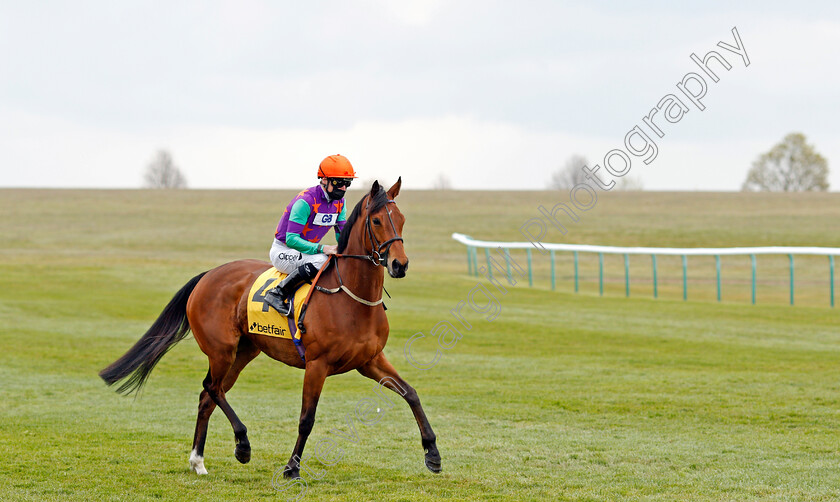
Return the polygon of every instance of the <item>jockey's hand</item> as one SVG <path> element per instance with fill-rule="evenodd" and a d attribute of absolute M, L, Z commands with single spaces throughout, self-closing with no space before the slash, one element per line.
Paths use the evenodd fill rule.
<path fill-rule="evenodd" d="M 337 254 L 337 246 L 335 245 L 323 245 L 322 248 L 323 248 L 323 252 L 324 254 L 329 255 Z"/>

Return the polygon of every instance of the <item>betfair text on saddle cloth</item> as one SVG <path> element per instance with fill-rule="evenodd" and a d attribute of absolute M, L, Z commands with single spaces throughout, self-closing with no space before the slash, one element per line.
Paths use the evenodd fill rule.
<path fill-rule="evenodd" d="M 318 244 L 332 227 L 338 240 L 347 220 L 344 196 L 346 190 L 357 176 L 349 160 L 341 155 L 330 155 L 321 162 L 317 171 L 319 184 L 302 191 L 289 202 L 276 229 L 273 243 L 269 253 L 270 262 L 280 271 L 289 275 L 276 287 L 266 293 L 265 301 L 283 315 L 288 315 L 290 310 L 289 298 L 300 284 L 312 279 L 327 260 L 327 255 L 335 254 L 337 250 L 336 246 Z"/>

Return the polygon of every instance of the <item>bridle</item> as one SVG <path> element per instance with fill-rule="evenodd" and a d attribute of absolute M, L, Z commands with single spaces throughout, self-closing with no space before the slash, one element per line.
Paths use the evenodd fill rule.
<path fill-rule="evenodd" d="M 365 259 L 370 261 L 373 265 L 387 267 L 387 259 L 390 248 L 393 243 L 399 241 L 404 242 L 404 240 L 397 231 L 391 215 L 391 210 L 387 208 L 387 204 L 396 203 L 393 199 L 388 199 L 386 203 L 387 215 L 395 237 L 393 237 L 381 243 L 377 240 L 372 228 L 372 216 L 368 211 L 372 202 L 370 198 L 365 208 L 368 213 L 366 218 L 365 227 L 365 232 L 362 243 L 364 247 L 364 243 L 369 240 L 371 244 L 371 249 L 369 254 L 365 255 L 347 255 L 345 254 L 337 255 L 343 257 Z"/>
<path fill-rule="evenodd" d="M 371 222 L 372 216 L 369 212 L 366 219 L 366 237 L 370 239 L 371 243 L 371 251 L 370 258 L 373 263 L 383 266 L 387 266 L 387 259 L 390 248 L 393 243 L 398 241 L 405 242 L 397 231 L 391 215 L 391 210 L 386 206 L 390 203 L 396 204 L 394 200 L 389 199 L 385 205 L 387 212 L 388 219 L 392 227 L 395 237 L 387 240 L 379 244 L 373 232 Z M 369 200 L 366 210 L 370 207 L 371 201 Z"/>

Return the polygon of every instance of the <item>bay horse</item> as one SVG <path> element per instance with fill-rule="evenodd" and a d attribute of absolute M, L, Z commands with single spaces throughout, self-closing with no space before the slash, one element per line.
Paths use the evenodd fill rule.
<path fill-rule="evenodd" d="M 125 379 L 117 391 L 126 394 L 140 390 L 156 364 L 168 350 L 191 330 L 198 345 L 209 359 L 209 367 L 200 396 L 194 439 L 189 461 L 192 470 L 199 474 L 208 474 L 204 464 L 204 449 L 209 419 L 217 405 L 232 424 L 235 440 L 235 458 L 242 463 L 249 462 L 251 451 L 246 428 L 226 399 L 226 392 L 232 388 L 244 367 L 262 352 L 274 359 L 305 371 L 297 441 L 283 475 L 288 478 L 299 478 L 304 448 L 314 424 L 317 405 L 326 377 L 354 370 L 402 395 L 410 407 L 418 424 L 427 468 L 436 473 L 441 472 L 441 459 L 436 444 L 436 438 L 415 390 L 402 379 L 383 353 L 389 334 L 389 326 L 383 303 L 371 301 L 382 296 L 385 268 L 393 278 L 405 277 L 408 264 L 401 235 L 405 219 L 394 200 L 400 192 L 401 178 L 386 192 L 376 181 L 355 207 L 339 237 L 338 254 L 326 263 L 315 283 L 321 287 L 312 292 L 301 331 L 301 339 L 305 356 L 301 357 L 292 340 L 249 333 L 247 315 L 248 296 L 253 282 L 272 265 L 258 260 L 234 261 L 194 277 L 176 294 L 146 333 L 123 356 L 99 373 L 108 386 Z M 340 288 L 347 287 L 332 295 L 327 290 Z"/>

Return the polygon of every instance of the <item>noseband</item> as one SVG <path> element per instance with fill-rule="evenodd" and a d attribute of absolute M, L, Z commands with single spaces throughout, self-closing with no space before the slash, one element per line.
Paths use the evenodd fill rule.
<path fill-rule="evenodd" d="M 399 241 L 404 241 L 397 231 L 391 215 L 391 210 L 387 208 L 387 204 L 396 202 L 389 199 L 386 204 L 388 219 L 392 227 L 395 237 L 387 240 L 381 243 L 378 242 L 373 232 L 371 220 L 372 216 L 368 213 L 366 220 L 366 237 L 370 239 L 371 243 L 371 251 L 368 257 L 375 265 L 387 266 L 387 259 L 390 248 L 393 243 Z M 370 208 L 371 201 L 369 201 L 366 207 L 366 211 Z"/>

